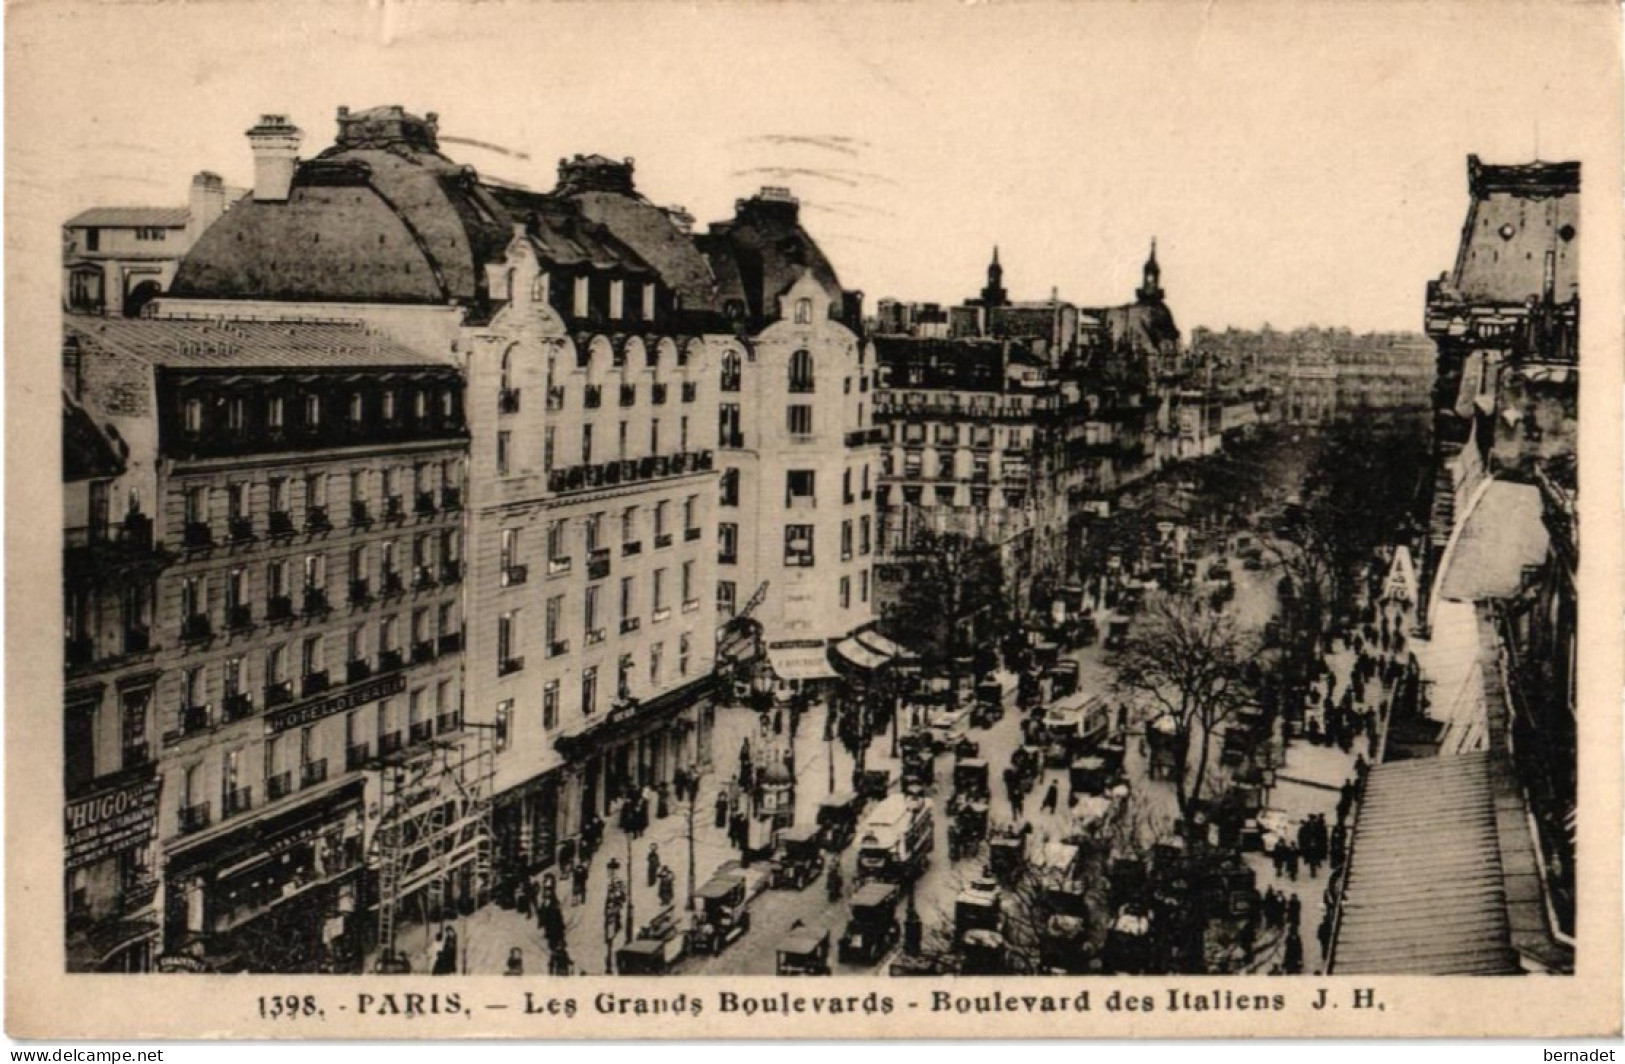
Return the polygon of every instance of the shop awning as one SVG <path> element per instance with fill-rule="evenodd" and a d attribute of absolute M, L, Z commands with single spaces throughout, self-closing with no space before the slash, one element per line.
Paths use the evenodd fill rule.
<path fill-rule="evenodd" d="M 778 648 L 768 647 L 767 654 L 770 666 L 775 675 L 781 680 L 811 680 L 835 678 L 837 675 L 829 662 L 826 648 L 821 645 L 817 647 Z"/>
<path fill-rule="evenodd" d="M 856 637 L 850 637 L 840 642 L 835 649 L 837 654 L 861 670 L 872 671 L 888 663 L 892 657 L 871 649 Z"/>
<path fill-rule="evenodd" d="M 646 700 L 621 703 L 583 729 L 558 736 L 554 747 L 568 759 L 592 749 L 603 749 L 615 743 L 642 735 L 711 694 L 715 683 L 714 674 L 707 675 Z"/>
<path fill-rule="evenodd" d="M 855 638 L 867 648 L 888 658 L 901 659 L 911 659 L 916 656 L 903 646 L 873 630 L 868 630 L 857 634 Z"/>

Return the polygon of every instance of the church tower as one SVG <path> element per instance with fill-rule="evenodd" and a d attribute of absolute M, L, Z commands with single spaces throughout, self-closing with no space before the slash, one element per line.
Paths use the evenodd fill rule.
<path fill-rule="evenodd" d="M 1156 242 L 1153 236 L 1149 256 L 1143 268 L 1143 286 L 1137 290 L 1137 298 L 1142 303 L 1162 302 L 1165 294 L 1160 284 L 1160 269 L 1156 257 Z"/>
<path fill-rule="evenodd" d="M 987 271 L 987 283 L 981 294 L 981 305 L 985 308 L 990 308 L 1008 305 L 1007 293 L 1002 284 L 1003 269 L 999 262 L 997 245 L 993 249 L 992 259 Z"/>

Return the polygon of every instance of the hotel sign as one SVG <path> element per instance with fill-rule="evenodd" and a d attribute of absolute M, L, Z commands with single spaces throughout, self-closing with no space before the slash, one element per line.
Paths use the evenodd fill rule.
<path fill-rule="evenodd" d="M 152 838 L 156 824 L 159 779 L 153 777 L 68 802 L 65 807 L 66 869 L 70 871 L 96 863 L 116 853 L 143 845 Z"/>
<path fill-rule="evenodd" d="M 303 726 L 382 698 L 405 691 L 406 681 L 404 674 L 396 673 L 358 684 L 328 698 L 273 711 L 265 715 L 266 734 L 273 734 Z"/>

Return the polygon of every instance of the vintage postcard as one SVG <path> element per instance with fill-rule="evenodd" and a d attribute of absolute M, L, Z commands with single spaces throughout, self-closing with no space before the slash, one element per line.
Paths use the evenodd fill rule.
<path fill-rule="evenodd" d="M 7 17 L 7 1031 L 20 1038 L 1344 1037 L 1620 1033 L 1621 31 L 1614 3 L 1046 4 L 82 3 L 14 3 Z"/>

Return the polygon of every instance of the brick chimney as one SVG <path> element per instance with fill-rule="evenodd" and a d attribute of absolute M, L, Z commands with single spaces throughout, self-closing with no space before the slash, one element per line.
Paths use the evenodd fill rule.
<path fill-rule="evenodd" d="M 259 124 L 247 131 L 255 163 L 255 179 L 252 197 L 258 201 L 287 201 L 298 160 L 297 154 L 302 138 L 302 132 L 282 115 L 262 115 Z"/>
<path fill-rule="evenodd" d="M 188 246 L 194 245 L 197 240 L 225 211 L 226 201 L 225 185 L 220 175 L 204 170 L 193 177 L 189 195 L 186 234 Z"/>

